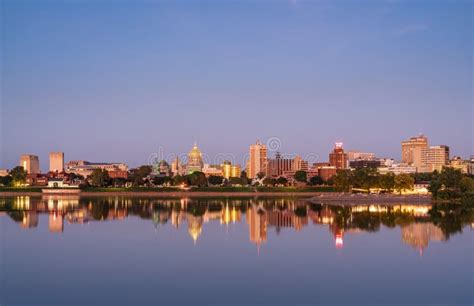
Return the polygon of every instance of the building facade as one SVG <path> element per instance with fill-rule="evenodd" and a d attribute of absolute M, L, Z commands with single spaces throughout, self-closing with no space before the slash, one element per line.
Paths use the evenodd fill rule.
<path fill-rule="evenodd" d="M 347 154 L 344 152 L 342 143 L 336 143 L 333 151 L 329 155 L 329 162 L 331 166 L 336 167 L 336 169 L 346 169 L 347 167 Z"/>
<path fill-rule="evenodd" d="M 252 179 L 256 178 L 258 173 L 262 172 L 265 173 L 267 172 L 267 150 L 266 146 L 259 141 L 257 141 L 256 144 L 251 145 L 249 151 L 249 158 L 247 168 L 247 176 Z"/>
<path fill-rule="evenodd" d="M 39 160 L 38 156 L 34 155 L 24 154 L 20 156 L 20 166 L 29 174 L 36 174 L 40 173 Z"/>
<path fill-rule="evenodd" d="M 418 136 L 412 137 L 410 139 L 401 142 L 402 154 L 402 163 L 406 164 L 410 166 L 414 166 L 418 169 L 422 169 L 423 167 L 422 155 L 424 150 L 428 149 L 428 138 L 422 134 Z"/>
<path fill-rule="evenodd" d="M 204 166 L 202 158 L 202 154 L 198 147 L 196 143 L 195 143 L 193 147 L 188 154 L 188 162 L 186 167 L 187 169 L 187 173 L 190 174 L 197 171 L 202 172 L 203 166 Z"/>
<path fill-rule="evenodd" d="M 422 149 L 421 162 L 421 167 L 416 169 L 419 172 L 431 172 L 435 171 L 441 172 L 442 168 L 448 165 L 449 161 L 449 147 L 444 145 L 438 146 L 432 146 L 423 150 Z"/>
<path fill-rule="evenodd" d="M 64 153 L 62 152 L 51 152 L 49 155 L 49 171 L 51 172 L 55 172 L 60 173 L 64 171 Z"/>
<path fill-rule="evenodd" d="M 86 177 L 90 175 L 96 169 L 108 170 L 109 174 L 112 172 L 118 172 L 122 171 L 121 173 L 128 171 L 128 166 L 124 163 L 93 163 L 88 161 L 82 160 L 77 160 L 73 161 L 66 162 L 65 171 L 67 173 L 72 173 Z"/>

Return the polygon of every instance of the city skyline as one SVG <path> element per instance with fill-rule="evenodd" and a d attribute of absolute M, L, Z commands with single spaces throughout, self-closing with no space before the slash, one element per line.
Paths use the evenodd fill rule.
<path fill-rule="evenodd" d="M 133 166 L 145 164 L 149 154 L 157 151 L 161 145 L 173 152 L 187 152 L 189 145 L 196 140 L 209 155 L 230 152 L 242 157 L 256 138 L 280 137 L 283 151 L 325 156 L 335 142 L 344 142 L 346 148 L 375 151 L 377 155 L 399 157 L 399 141 L 420 133 L 429 135 L 433 143 L 449 145 L 453 153 L 466 158 L 474 152 L 472 141 L 472 2 L 460 1 L 450 5 L 390 1 L 361 6 L 355 4 L 320 1 L 316 3 L 304 2 L 241 3 L 223 4 L 205 2 L 200 5 L 167 2 L 131 4 L 92 3 L 84 5 L 67 2 L 59 3 L 2 1 L 3 24 L 0 168 L 10 168 L 17 163 L 19 154 L 37 154 L 44 160 L 51 150 L 67 152 L 69 159 L 119 160 Z"/>

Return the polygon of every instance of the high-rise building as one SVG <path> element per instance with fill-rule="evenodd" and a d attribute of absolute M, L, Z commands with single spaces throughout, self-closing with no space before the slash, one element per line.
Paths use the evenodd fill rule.
<path fill-rule="evenodd" d="M 204 165 L 203 162 L 202 158 L 202 154 L 198 147 L 196 143 L 195 143 L 193 147 L 188 154 L 187 173 L 189 174 L 197 171 L 201 172 Z"/>
<path fill-rule="evenodd" d="M 294 170 L 294 160 L 289 158 L 282 158 L 281 153 L 277 152 L 274 159 L 268 159 L 267 164 L 267 170 L 266 175 L 272 177 L 278 177 L 283 175 L 284 173 L 289 172 L 293 172 Z"/>
<path fill-rule="evenodd" d="M 333 152 L 329 154 L 329 162 L 331 166 L 336 167 L 336 169 L 346 169 L 347 167 L 347 154 L 345 153 L 344 152 L 342 143 L 336 143 Z"/>
<path fill-rule="evenodd" d="M 420 168 L 417 167 L 418 172 L 432 172 L 436 170 L 441 171 L 444 166 L 448 165 L 449 161 L 449 147 L 444 145 L 438 146 L 431 146 L 422 150 L 421 159 L 421 164 Z"/>
<path fill-rule="evenodd" d="M 38 156 L 33 155 L 23 154 L 20 158 L 20 166 L 24 168 L 25 171 L 29 174 L 36 174 L 40 173 L 39 164 L 39 160 Z"/>
<path fill-rule="evenodd" d="M 171 164 L 171 171 L 173 176 L 181 175 L 185 174 L 185 171 L 183 169 L 183 167 L 179 158 L 180 157 L 176 157 Z"/>
<path fill-rule="evenodd" d="M 412 137 L 408 140 L 401 142 L 402 150 L 402 163 L 412 166 L 414 166 L 420 169 L 423 167 L 422 160 L 423 150 L 428 149 L 428 138 L 423 135 Z"/>
<path fill-rule="evenodd" d="M 267 163 L 267 150 L 266 146 L 259 141 L 257 141 L 256 144 L 251 145 L 249 151 L 249 158 L 247 168 L 247 176 L 252 179 L 257 177 L 257 174 L 261 172 L 266 173 Z"/>
<path fill-rule="evenodd" d="M 51 152 L 49 156 L 49 166 L 50 164 L 49 171 L 51 172 L 55 172 L 60 173 L 64 171 L 64 153 L 62 152 Z"/>
<path fill-rule="evenodd" d="M 294 158 L 293 165 L 294 163 L 294 171 L 304 171 L 308 172 L 309 171 L 309 167 L 308 162 L 304 160 L 298 155 Z"/>

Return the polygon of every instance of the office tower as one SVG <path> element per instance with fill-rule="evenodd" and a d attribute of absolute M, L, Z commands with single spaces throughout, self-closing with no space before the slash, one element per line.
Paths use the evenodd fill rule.
<path fill-rule="evenodd" d="M 39 164 L 39 160 L 38 156 L 33 155 L 23 154 L 20 158 L 20 166 L 24 168 L 25 171 L 29 174 L 36 174 L 40 173 Z"/>
<path fill-rule="evenodd" d="M 347 154 L 345 154 L 343 148 L 343 144 L 341 143 L 336 143 L 333 152 L 329 154 L 329 162 L 331 166 L 336 167 L 336 169 L 343 169 L 347 168 Z"/>
<path fill-rule="evenodd" d="M 259 141 L 257 141 L 256 144 L 251 145 L 249 151 L 249 158 L 248 163 L 247 176 L 252 179 L 257 177 L 257 174 L 261 172 L 266 173 L 267 161 L 267 150 L 266 146 Z"/>
<path fill-rule="evenodd" d="M 401 142 L 402 150 L 402 163 L 413 166 L 417 167 L 417 169 L 421 169 L 423 167 L 422 160 L 423 150 L 428 149 L 428 138 L 423 135 L 419 135 L 421 136 L 412 137 L 408 140 Z"/>
<path fill-rule="evenodd" d="M 436 170 L 441 171 L 444 166 L 448 165 L 449 161 L 449 147 L 444 145 L 438 146 L 431 146 L 428 148 L 422 150 L 421 159 L 421 167 L 419 168 L 417 167 L 418 172 L 432 172 Z"/>
<path fill-rule="evenodd" d="M 62 152 L 51 152 L 49 156 L 49 166 L 50 164 L 49 171 L 51 172 L 55 172 L 60 173 L 64 171 L 64 153 Z"/>
<path fill-rule="evenodd" d="M 282 158 L 280 153 L 278 152 L 277 152 L 274 159 L 268 159 L 267 164 L 267 176 L 274 177 L 278 177 L 284 174 L 285 173 L 294 171 L 294 160 L 292 159 L 286 158 Z"/>

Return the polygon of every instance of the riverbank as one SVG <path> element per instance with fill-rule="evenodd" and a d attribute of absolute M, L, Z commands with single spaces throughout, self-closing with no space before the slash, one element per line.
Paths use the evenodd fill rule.
<path fill-rule="evenodd" d="M 302 192 L 294 191 L 289 192 L 279 191 L 274 191 L 270 192 L 266 191 L 241 192 L 237 191 L 230 192 L 204 191 L 163 191 L 159 192 L 155 191 L 82 191 L 78 194 L 71 194 L 72 196 L 89 197 L 108 197 L 112 196 L 129 197 L 145 197 L 168 198 L 192 198 L 215 197 L 226 197 L 230 198 L 241 197 L 293 197 L 306 198 L 315 203 L 342 202 L 349 203 L 422 203 L 424 204 L 433 202 L 431 195 L 408 195 L 386 194 L 359 194 L 332 192 L 319 192 L 306 191 Z M 0 193 L 0 196 L 64 196 L 69 195 L 65 193 L 61 194 L 46 194 L 39 192 L 17 192 L 5 191 Z"/>

